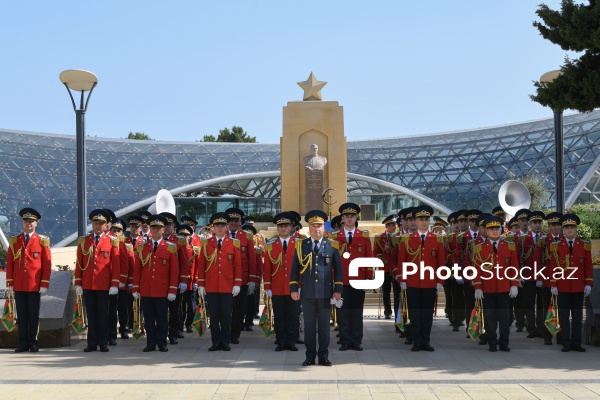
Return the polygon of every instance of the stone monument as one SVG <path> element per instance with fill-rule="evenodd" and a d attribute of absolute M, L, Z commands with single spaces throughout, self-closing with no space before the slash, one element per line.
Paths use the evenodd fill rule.
<path fill-rule="evenodd" d="M 322 101 L 321 90 L 327 82 L 318 81 L 312 72 L 307 81 L 297 83 L 304 91 L 303 101 L 289 102 L 283 109 L 283 133 L 280 141 L 281 151 L 281 210 L 296 210 L 303 215 L 309 210 L 314 209 L 329 210 L 323 200 L 324 191 L 333 188 L 331 202 L 341 204 L 346 202 L 347 172 L 347 148 L 343 122 L 343 108 L 335 101 Z"/>

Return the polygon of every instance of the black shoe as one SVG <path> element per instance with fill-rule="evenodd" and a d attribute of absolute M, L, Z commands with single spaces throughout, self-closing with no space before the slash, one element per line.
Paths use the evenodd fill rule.
<path fill-rule="evenodd" d="M 133 328 L 128 328 L 124 331 L 127 333 L 128 333 L 128 334 L 133 332 L 132 329 Z"/>
<path fill-rule="evenodd" d="M 304 344 L 304 341 L 299 339 L 296 339 L 295 342 L 297 344 Z"/>
<path fill-rule="evenodd" d="M 95 346 L 91 347 L 93 346 L 89 346 L 83 349 L 84 352 L 90 352 L 97 351 L 97 347 Z"/>
<path fill-rule="evenodd" d="M 553 344 L 552 340 L 545 340 L 544 343 L 544 345 L 551 345 Z"/>
<path fill-rule="evenodd" d="M 571 346 L 571 350 L 573 351 L 582 352 L 586 352 L 586 348 L 584 348 L 580 346 Z"/>
<path fill-rule="evenodd" d="M 570 350 L 570 348 L 568 347 L 563 346 L 561 350 L 563 352 L 569 352 Z"/>
<path fill-rule="evenodd" d="M 176 338 L 170 338 L 169 341 L 169 343 L 173 345 L 177 345 L 178 343 L 178 339 Z"/>
<path fill-rule="evenodd" d="M 30 346 L 29 351 L 32 352 L 39 352 L 39 346 L 36 344 L 34 344 Z"/>
<path fill-rule="evenodd" d="M 480 345 L 486 345 L 489 343 L 485 340 L 481 340 L 477 343 Z"/>
<path fill-rule="evenodd" d="M 539 336 L 535 333 L 530 333 L 525 337 L 528 338 L 535 338 Z"/>
<path fill-rule="evenodd" d="M 286 350 L 286 346 L 281 345 L 280 343 L 275 349 L 276 352 L 280 352 Z"/>
<path fill-rule="evenodd" d="M 29 351 L 29 347 L 25 346 L 26 347 L 20 347 L 16 349 L 15 348 L 15 353 L 18 353 L 25 352 Z M 85 352 L 85 349 L 84 350 Z"/>
<path fill-rule="evenodd" d="M 221 345 L 221 350 L 226 351 L 231 351 L 231 347 L 228 345 Z"/>
<path fill-rule="evenodd" d="M 459 327 L 458 326 L 454 326 L 452 330 L 455 332 L 458 332 L 459 331 Z"/>
<path fill-rule="evenodd" d="M 116 346 L 117 345 L 117 341 L 114 339 L 110 339 L 108 343 L 108 345 L 112 346 Z"/>
<path fill-rule="evenodd" d="M 405 340 L 404 344 L 407 345 L 411 345 L 413 344 L 413 340 L 407 340 L 409 339 Z"/>
<path fill-rule="evenodd" d="M 351 349 L 350 345 L 342 345 L 339 349 L 339 351 L 346 351 L 350 349 Z"/>
<path fill-rule="evenodd" d="M 361 344 L 354 344 L 356 345 L 351 345 L 351 348 L 356 351 L 363 351 L 363 348 Z"/>
<path fill-rule="evenodd" d="M 499 350 L 505 352 L 510 352 L 510 348 L 507 346 L 505 346 L 501 345 L 500 347 L 499 345 Z"/>
<path fill-rule="evenodd" d="M 244 328 L 246 329 L 244 330 L 249 332 L 253 331 L 253 327 L 251 326 L 247 326 Z"/>
<path fill-rule="evenodd" d="M 186 328 L 186 332 L 188 333 L 192 333 L 193 331 L 192 327 L 191 326 L 187 326 Z"/>
<path fill-rule="evenodd" d="M 399 336 L 400 338 L 404 338 L 406 337 L 406 333 L 401 331 L 400 332 Z"/>
<path fill-rule="evenodd" d="M 491 352 L 495 352 L 497 351 L 497 347 L 495 346 L 489 346 L 489 351 Z"/>
<path fill-rule="evenodd" d="M 340 329 L 339 325 L 335 327 L 334 330 L 335 331 L 339 331 Z"/>
<path fill-rule="evenodd" d="M 339 338 L 340 337 L 340 333 L 339 333 L 335 335 L 337 336 L 335 337 Z"/>
<path fill-rule="evenodd" d="M 434 351 L 434 348 L 429 344 L 423 344 L 420 346 L 421 350 L 432 352 Z"/>
<path fill-rule="evenodd" d="M 327 366 L 329 367 L 333 365 L 328 359 L 329 358 L 320 358 L 318 363 L 322 366 Z"/>
<path fill-rule="evenodd" d="M 108 346 L 104 345 L 100 345 L 100 352 L 109 352 L 109 350 Z"/>
<path fill-rule="evenodd" d="M 466 325 L 465 324 L 465 323 L 461 321 L 460 325 L 461 327 Z"/>
<path fill-rule="evenodd" d="M 341 340 L 337 340 L 336 344 L 337 342 L 337 344 L 341 344 Z"/>
<path fill-rule="evenodd" d="M 238 344 L 240 343 L 239 340 L 240 339 L 231 339 L 231 343 L 234 344 Z"/>
<path fill-rule="evenodd" d="M 129 336 L 127 332 L 125 331 L 126 332 L 122 332 L 121 335 L 121 339 L 129 339 Z"/>
<path fill-rule="evenodd" d="M 302 366 L 306 366 L 315 365 L 315 359 L 313 358 L 306 358 L 304 362 L 303 361 Z"/>
<path fill-rule="evenodd" d="M 469 334 L 467 332 L 466 338 L 469 339 L 471 338 Z"/>
<path fill-rule="evenodd" d="M 155 347 L 144 347 L 143 352 L 152 352 L 156 350 Z"/>
<path fill-rule="evenodd" d="M 221 346 L 219 345 L 213 345 L 207 349 L 211 352 L 221 350 Z"/>
<path fill-rule="evenodd" d="M 386 320 L 390 320 L 391 318 L 391 314 L 386 314 L 385 317 Z"/>
<path fill-rule="evenodd" d="M 289 344 L 291 345 L 287 345 L 287 349 L 291 351 L 298 351 L 298 347 L 293 344 Z"/>
<path fill-rule="evenodd" d="M 413 352 L 417 352 L 421 350 L 421 347 L 419 345 L 415 344 L 411 347 L 411 351 Z"/>
<path fill-rule="evenodd" d="M 523 332 L 523 327 L 517 327 L 516 330 L 516 332 Z"/>
<path fill-rule="evenodd" d="M 168 350 L 167 346 L 160 346 L 159 344 L 158 349 L 161 352 L 168 352 Z"/>
<path fill-rule="evenodd" d="M 257 313 L 254 317 L 254 319 L 260 319 L 260 317 Z"/>
<path fill-rule="evenodd" d="M 183 331 L 179 331 L 178 336 L 178 338 L 185 338 L 183 334 Z"/>

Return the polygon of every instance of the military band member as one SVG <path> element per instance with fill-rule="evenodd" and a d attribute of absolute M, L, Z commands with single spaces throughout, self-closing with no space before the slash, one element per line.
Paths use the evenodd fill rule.
<path fill-rule="evenodd" d="M 105 228 L 110 218 L 110 214 L 102 209 L 96 209 L 90 213 L 89 218 L 92 222 L 92 232 L 89 236 L 79 238 L 77 249 L 77 258 L 74 281 L 76 293 L 83 296 L 87 317 L 88 326 L 87 337 L 87 346 L 83 352 L 97 351 L 99 345 L 101 352 L 108 352 L 109 330 L 109 295 L 117 295 L 120 281 L 120 270 L 119 243 L 118 239 L 111 239 L 105 232 Z"/>
<path fill-rule="evenodd" d="M 341 229 L 342 225 L 342 216 L 340 215 L 336 215 L 338 216 L 334 216 L 331 220 L 331 231 L 335 233 Z"/>
<path fill-rule="evenodd" d="M 127 243 L 123 233 L 126 226 L 125 221 L 120 218 L 116 218 L 111 227 L 111 231 L 112 237 L 116 238 L 119 242 L 119 250 L 120 278 L 118 294 L 109 296 L 109 345 L 113 346 L 117 344 L 117 321 L 119 325 L 118 330 L 122 339 L 128 339 L 129 335 L 126 331 L 129 317 L 128 312 L 128 285 L 130 278 L 133 279 L 134 267 L 134 260 L 131 256 L 133 249 L 133 245 Z"/>
<path fill-rule="evenodd" d="M 381 223 L 385 226 L 385 232 L 375 237 L 372 253 L 374 257 L 380 258 L 384 265 L 385 280 L 381 288 L 385 319 L 391 319 L 392 314 L 397 312 L 399 300 L 399 284 L 390 273 L 396 268 L 397 257 L 394 257 L 395 254 L 394 249 L 395 248 L 394 237 L 396 233 L 397 224 L 396 223 L 397 215 L 393 214 L 386 217 Z M 394 301 L 393 310 L 389 293 L 393 290 Z"/>
<path fill-rule="evenodd" d="M 227 233 L 229 237 L 238 239 L 240 245 L 239 249 L 241 254 L 242 280 L 240 287 L 240 295 L 233 298 L 233 312 L 231 326 L 231 343 L 235 344 L 239 344 L 239 338 L 244 325 L 244 322 L 248 293 L 253 294 L 258 284 L 260 284 L 256 271 L 256 253 L 254 247 L 252 233 L 245 232 L 241 228 L 241 220 L 244 216 L 243 210 L 235 208 L 230 208 L 225 211 L 229 216 L 229 220 Z"/>
<path fill-rule="evenodd" d="M 200 246 L 201 242 L 200 237 L 197 235 L 196 230 L 198 223 L 195 219 L 189 216 L 185 215 L 180 218 L 181 224 L 185 224 L 189 226 L 192 230 L 192 234 L 188 238 L 188 240 L 192 246 Z M 190 288 L 187 289 L 190 290 Z"/>
<path fill-rule="evenodd" d="M 210 223 L 214 228 L 215 235 L 208 239 L 201 239 L 201 254 L 198 260 L 198 291 L 200 296 L 206 297 L 210 319 L 210 325 L 212 345 L 207 351 L 215 351 L 219 350 L 230 351 L 232 315 L 234 297 L 240 295 L 240 288 L 242 284 L 242 263 L 239 239 L 235 239 L 227 235 L 230 218 L 228 213 L 218 212 L 211 216 Z"/>
<path fill-rule="evenodd" d="M 465 281 L 460 277 L 452 276 L 446 280 L 444 284 L 444 289 L 446 296 L 446 305 L 448 317 L 451 326 L 453 326 L 453 331 L 459 331 L 460 326 L 464 325 L 465 313 L 465 303 L 463 287 Z M 457 218 L 457 213 L 454 212 L 448 215 L 448 221 L 450 225 L 450 232 L 445 238 L 446 267 L 452 268 L 454 264 L 460 265 L 460 261 L 462 234 L 459 230 L 459 226 Z"/>
<path fill-rule="evenodd" d="M 473 266 L 477 269 L 477 274 L 474 280 L 475 294 L 475 299 L 483 299 L 484 314 L 486 337 L 490 352 L 496 352 L 498 344 L 501 351 L 508 352 L 510 327 L 509 322 L 509 299 L 517 296 L 519 284 L 517 274 L 518 259 L 514 244 L 507 242 L 501 238 L 501 227 L 504 220 L 496 216 L 491 216 L 484 221 L 488 238 L 485 242 L 475 245 L 473 251 Z M 499 340 L 496 333 L 499 328 Z"/>
<path fill-rule="evenodd" d="M 509 234 L 518 235 L 520 230 L 519 229 L 519 223 L 516 218 L 514 218 L 514 217 L 510 219 L 508 223 L 509 229 Z"/>
<path fill-rule="evenodd" d="M 259 304 L 257 303 L 260 298 L 260 282 L 263 272 L 262 247 L 256 244 L 261 242 L 256 240 L 257 236 L 259 235 L 257 229 L 251 224 L 244 223 L 241 227 L 242 230 L 253 235 L 253 239 L 252 246 L 254 244 L 256 265 L 256 273 L 259 277 L 253 293 L 248 290 L 243 323 L 243 329 L 246 331 L 253 331 L 253 321 L 256 314 L 258 314 L 258 310 Z"/>
<path fill-rule="evenodd" d="M 435 273 L 424 272 L 424 276 L 420 276 L 422 270 L 421 261 L 424 266 L 431 267 L 434 272 L 446 264 L 443 238 L 439 238 L 428 230 L 431 216 L 434 210 L 429 206 L 423 205 L 414 208 L 413 212 L 417 223 L 417 231 L 408 235 L 403 235 L 399 247 L 398 267 L 401 272 L 398 278 L 400 283 L 401 290 L 406 290 L 409 313 L 411 319 L 413 344 L 411 351 L 435 351 L 430 344 L 430 337 L 433 319 L 435 301 L 443 282 Z M 412 263 L 416 265 L 416 273 L 406 275 L 402 270 L 403 263 Z"/>
<path fill-rule="evenodd" d="M 558 311 L 561 328 L 562 352 L 576 351 L 585 353 L 586 349 L 581 346 L 582 338 L 583 301 L 591 292 L 593 284 L 593 270 L 591 254 L 591 242 L 577 237 L 577 227 L 580 223 L 579 217 L 574 214 L 564 214 L 560 220 L 564 236 L 561 240 L 551 244 L 550 266 L 552 270 L 551 293 L 558 296 Z"/>
<path fill-rule="evenodd" d="M 141 305 L 144 315 L 144 324 L 146 332 L 147 344 L 142 352 L 150 352 L 155 351 L 157 346 L 160 352 L 168 352 L 167 339 L 169 327 L 168 317 L 169 303 L 173 303 L 176 299 L 179 279 L 179 269 L 176 245 L 164 239 L 164 232 L 167 221 L 163 215 L 152 215 L 148 221 L 151 228 L 151 237 L 142 245 L 138 246 L 137 252 L 133 286 L 132 291 L 135 298 L 141 298 Z"/>
<path fill-rule="evenodd" d="M 559 242 L 563 239 L 562 228 L 560 221 L 563 213 L 555 212 L 551 212 L 544 217 L 547 222 L 549 231 L 545 238 L 542 245 L 536 246 L 536 252 L 540 253 L 536 257 L 543 260 L 543 276 L 541 277 L 543 298 L 543 310 L 547 310 L 551 303 L 551 279 L 552 275 L 551 262 L 552 253 L 550 252 L 552 243 Z M 552 345 L 552 333 L 544 327 L 542 330 L 545 345 Z M 560 330 L 556 335 L 557 344 L 562 344 L 561 335 Z M 540 281 L 539 278 L 536 283 Z"/>
<path fill-rule="evenodd" d="M 543 212 L 539 211 L 534 211 L 529 214 L 528 219 L 530 228 L 526 235 L 520 236 L 520 244 L 522 248 L 522 264 L 521 268 L 523 283 L 523 307 L 525 311 L 526 327 L 528 333 L 527 338 L 542 337 L 543 331 L 547 330 L 544 323 L 546 313 L 543 309 L 542 291 L 543 281 L 536 281 L 534 274 L 542 269 L 542 258 L 543 252 L 535 251 L 538 246 L 543 246 L 545 237 L 542 233 L 542 222 L 545 216 Z"/>
<path fill-rule="evenodd" d="M 39 325 L 40 296 L 48 290 L 51 271 L 50 239 L 46 236 L 36 234 L 37 221 L 41 219 L 40 213 L 32 208 L 24 208 L 18 213 L 22 219 L 23 233 L 10 238 L 6 258 L 6 283 L 7 289 L 13 292 L 16 305 L 16 310 L 19 320 L 17 326 L 18 330 L 19 344 L 15 352 L 39 352 L 39 346 L 37 338 Z"/>
<path fill-rule="evenodd" d="M 519 210 L 516 212 L 515 217 L 519 225 L 519 230 L 518 234 L 521 235 L 526 235 L 529 230 L 529 223 L 528 219 L 531 212 L 529 209 L 524 208 Z"/>
<path fill-rule="evenodd" d="M 470 250 L 479 233 L 476 220 L 482 213 L 478 210 L 475 209 L 471 210 L 460 210 L 456 213 L 458 214 L 457 219 L 461 228 L 462 235 L 460 265 L 463 269 L 468 266 L 472 266 L 471 258 L 471 254 Z M 468 331 L 468 325 L 471 312 L 475 304 L 473 281 L 463 277 L 463 289 L 465 300 L 465 316 L 466 328 Z M 467 333 L 467 338 L 471 338 L 470 337 Z"/>
<path fill-rule="evenodd" d="M 130 235 L 125 242 L 127 244 L 131 244 L 133 248 L 131 254 L 131 255 L 135 267 L 135 252 L 137 249 L 138 245 L 142 244 L 147 240 L 142 235 L 142 224 L 145 223 L 140 215 L 130 215 L 127 220 L 130 228 Z M 128 326 L 125 333 L 131 333 L 133 329 L 133 318 L 134 312 L 133 308 L 134 300 L 132 293 L 133 279 L 133 274 L 131 274 L 128 284 Z"/>
<path fill-rule="evenodd" d="M 363 325 L 363 314 L 365 290 L 353 288 L 350 284 L 351 279 L 367 280 L 374 278 L 371 268 L 359 268 L 357 277 L 349 277 L 349 263 L 356 258 L 372 257 L 372 247 L 367 231 L 361 231 L 356 228 L 357 220 L 361 208 L 355 203 L 344 203 L 339 207 L 339 211 L 342 216 L 342 227 L 336 237 L 339 247 L 340 256 L 345 255 L 342 259 L 343 281 L 342 297 L 344 301 L 338 312 L 338 319 L 340 327 L 340 340 L 341 344 L 340 351 L 353 350 L 362 351 Z"/>
<path fill-rule="evenodd" d="M 144 211 L 140 211 L 138 215 L 142 218 L 141 230 L 140 234 L 146 241 L 151 237 L 150 227 L 148 223 L 149 218 L 153 215 L 149 211 L 143 210 Z"/>
<path fill-rule="evenodd" d="M 328 358 L 328 350 L 330 339 L 330 330 L 329 323 L 331 311 L 331 299 L 341 303 L 343 271 L 337 242 L 324 238 L 324 224 L 327 220 L 327 214 L 320 210 L 311 210 L 306 213 L 305 220 L 309 225 L 310 238 L 296 242 L 296 246 L 290 279 L 290 286 L 291 298 L 296 301 L 301 301 L 304 321 L 304 340 L 306 348 L 306 358 L 302 365 L 306 366 L 315 365 L 315 360 L 318 355 L 319 365 L 332 366 L 331 362 Z M 317 347 L 317 329 L 318 331 L 318 350 Z"/>
<path fill-rule="evenodd" d="M 521 238 L 528 234 L 529 226 L 528 218 L 531 212 L 529 209 L 522 209 L 518 210 L 514 217 L 519 225 L 519 229 L 517 235 L 514 237 L 519 261 L 519 265 L 521 268 L 524 254 L 522 244 Z M 522 332 L 526 325 L 525 315 L 524 294 L 522 290 L 520 290 L 516 298 L 512 299 L 512 302 L 514 309 L 516 332 Z M 520 287 L 522 287 L 525 281 L 520 281 Z"/>
<path fill-rule="evenodd" d="M 192 245 L 192 238 L 193 226 L 181 223 L 178 227 L 176 232 L 178 237 L 178 241 L 177 246 L 180 278 L 184 274 L 187 278 L 180 309 L 180 332 L 182 333 L 184 325 L 188 333 L 193 332 L 192 325 L 195 311 L 193 305 L 193 295 L 197 287 L 197 259 L 201 251 L 201 247 Z"/>
<path fill-rule="evenodd" d="M 408 229 L 408 221 L 406 217 L 406 213 L 407 209 L 401 209 L 398 213 L 398 218 L 397 222 L 398 230 L 398 234 L 401 235 L 410 233 Z"/>
<path fill-rule="evenodd" d="M 265 294 L 272 299 L 277 347 L 274 351 L 281 351 L 285 350 L 298 351 L 296 344 L 299 322 L 298 318 L 299 308 L 299 302 L 292 299 L 290 295 L 290 278 L 295 252 L 296 241 L 292 235 L 294 229 L 293 216 L 285 212 L 277 214 L 272 220 L 277 227 L 278 236 L 273 239 L 267 241 L 264 256 L 264 270 L 263 277 Z"/>

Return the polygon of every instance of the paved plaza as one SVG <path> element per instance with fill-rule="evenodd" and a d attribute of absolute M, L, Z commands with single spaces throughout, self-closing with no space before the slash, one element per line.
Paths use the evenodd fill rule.
<path fill-rule="evenodd" d="M 37 354 L 15 354 L 12 349 L 0 349 L 0 385 L 3 400 L 22 398 L 75 399 L 79 398 L 168 399 L 385 399 L 521 399 L 600 398 L 600 349 L 589 345 L 586 353 L 560 353 L 560 345 L 544 346 L 542 339 L 526 339 L 526 332 L 518 333 L 511 326 L 510 353 L 489 353 L 486 347 L 466 338 L 465 332 L 452 332 L 445 318 L 435 318 L 431 340 L 436 352 L 413 352 L 395 332 L 392 321 L 367 317 L 365 321 L 364 351 L 338 351 L 333 330 L 329 357 L 334 367 L 300 366 L 305 357 L 302 344 L 298 352 L 275 352 L 274 338 L 266 339 L 257 327 L 253 332 L 243 332 L 239 345 L 232 345 L 232 352 L 207 352 L 211 340 L 208 333 L 202 339 L 190 333 L 176 345 L 170 345 L 167 353 L 142 353 L 146 338 L 122 340 L 107 353 L 83 353 L 85 341 L 69 348 L 43 349 Z M 365 314 L 373 314 L 375 310 L 365 310 Z"/>

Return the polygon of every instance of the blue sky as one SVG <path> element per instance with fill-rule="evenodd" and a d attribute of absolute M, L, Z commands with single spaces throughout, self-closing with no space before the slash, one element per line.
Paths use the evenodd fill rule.
<path fill-rule="evenodd" d="M 312 70 L 318 80 L 329 82 L 322 91 L 323 100 L 336 100 L 344 107 L 347 140 L 413 135 L 477 128 L 552 117 L 552 111 L 531 101 L 527 95 L 534 93 L 533 81 L 549 70 L 560 68 L 566 52 L 542 38 L 532 24 L 539 1 L 509 0 L 495 2 L 462 0 L 352 2 L 348 1 L 137 1 L 69 2 L 60 0 L 49 2 L 21 0 L 0 2 L 0 48 L 3 55 L 0 72 L 0 128 L 64 134 L 75 133 L 75 116 L 67 93 L 57 77 L 65 69 L 85 69 L 94 72 L 100 81 L 91 98 L 86 118 L 87 133 L 92 136 L 122 138 L 132 131 L 143 132 L 158 140 L 194 141 L 236 124 L 263 143 L 279 143 L 282 123 L 282 108 L 289 101 L 302 101 L 302 91 L 295 82 L 306 80 Z M 561 1 L 553 0 L 544 3 L 557 10 Z"/>

